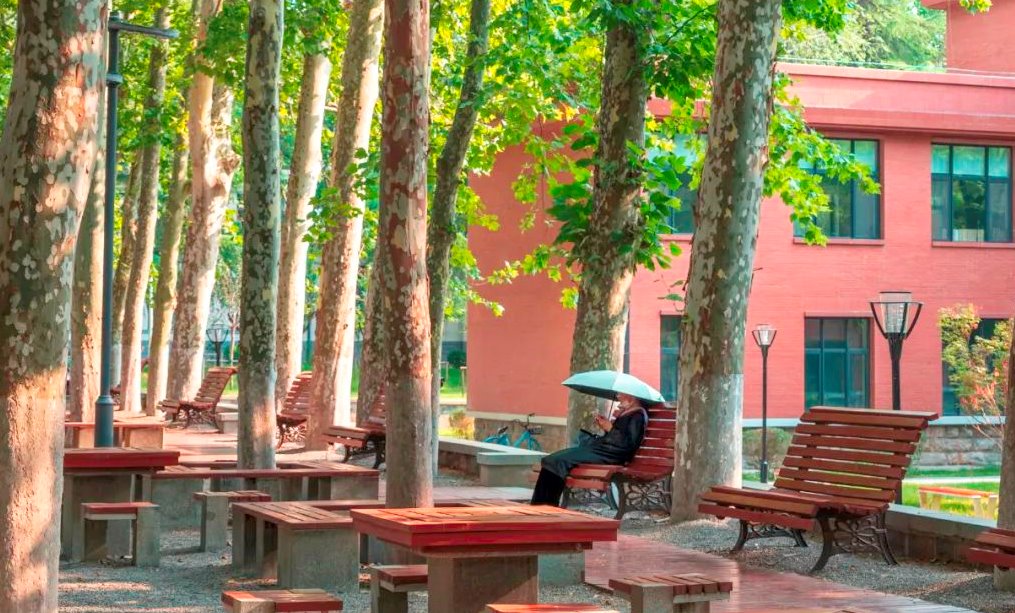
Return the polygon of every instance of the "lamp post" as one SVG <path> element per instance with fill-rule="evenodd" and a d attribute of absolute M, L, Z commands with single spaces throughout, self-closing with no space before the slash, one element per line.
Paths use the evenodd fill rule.
<path fill-rule="evenodd" d="M 172 39 L 178 36 L 177 31 L 141 26 L 124 22 L 118 12 L 112 12 L 109 18 L 108 27 L 108 64 L 106 80 L 107 87 L 106 164 L 104 215 L 104 237 L 101 360 L 100 373 L 100 394 L 96 402 L 94 441 L 95 447 L 111 447 L 114 443 L 113 425 L 115 408 L 110 393 L 111 382 L 110 369 L 111 364 L 113 247 L 118 129 L 117 121 L 118 101 L 118 87 L 124 81 L 119 71 L 119 59 L 120 49 L 119 36 L 121 32 L 136 33 L 163 39 Z"/>
<path fill-rule="evenodd" d="M 215 345 L 216 361 L 216 367 L 221 367 L 221 352 L 222 346 L 229 333 L 229 328 L 222 326 L 214 326 L 208 328 L 207 333 L 208 339 Z"/>
<path fill-rule="evenodd" d="M 892 368 L 892 408 L 897 411 L 901 409 L 900 378 L 900 363 L 903 344 L 916 324 L 923 306 L 921 302 L 912 301 L 912 293 L 905 291 L 882 291 L 878 300 L 871 300 L 870 305 L 875 321 L 880 332 L 888 342 L 889 346 Z"/>
<path fill-rule="evenodd" d="M 755 341 L 761 350 L 763 363 L 762 384 L 762 423 L 761 446 L 761 457 L 759 466 L 760 478 L 760 483 L 768 483 L 767 438 L 767 364 L 768 352 L 777 334 L 776 328 L 769 324 L 759 324 L 752 332 Z"/>

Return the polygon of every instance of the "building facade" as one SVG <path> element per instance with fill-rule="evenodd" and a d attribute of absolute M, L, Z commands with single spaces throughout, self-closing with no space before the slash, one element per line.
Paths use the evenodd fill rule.
<path fill-rule="evenodd" d="M 868 165 L 881 184 L 881 194 L 869 195 L 854 185 L 826 182 L 833 210 L 819 221 L 829 238 L 827 246 L 809 246 L 797 235 L 787 207 L 776 198 L 763 201 L 747 330 L 762 322 L 774 325 L 779 332 L 769 354 L 769 415 L 779 425 L 791 425 L 809 405 L 888 407 L 891 403 L 891 372 L 887 344 L 876 329 L 868 303 L 884 290 L 909 290 L 925 307 L 902 356 L 902 402 L 905 409 L 942 411 L 941 425 L 963 425 L 943 371 L 938 310 L 961 304 L 973 304 L 987 325 L 1015 315 L 1015 243 L 1012 231 L 1012 151 L 1015 146 L 1015 58 L 1004 49 L 1015 27 L 1015 2 L 1002 0 L 987 14 L 971 15 L 958 8 L 958 0 L 925 0 L 926 6 L 948 11 L 947 72 L 925 72 L 792 64 L 780 66 L 793 80 L 792 92 L 802 101 L 808 123 Z M 529 276 L 510 285 L 479 288 L 483 295 L 504 305 L 503 317 L 495 317 L 481 306 L 470 308 L 469 407 L 479 431 L 530 412 L 550 427 L 564 424 L 567 393 L 560 383 L 567 376 L 574 313 L 560 306 L 561 284 Z M 681 303 L 666 299 L 685 277 L 694 236 L 687 212 L 673 218 L 674 235 L 666 237 L 684 250 L 668 270 L 638 271 L 631 296 L 626 363 L 629 371 L 673 398 L 678 379 Z M 546 222 L 523 234 L 516 229 L 526 209 L 512 198 L 510 186 L 527 160 L 520 150 L 502 154 L 492 174 L 471 181 L 489 209 L 501 218 L 500 231 L 473 230 L 469 240 L 484 273 L 522 256 L 537 244 L 553 241 L 556 229 Z M 748 335 L 744 373 L 744 417 L 749 426 L 761 415 L 761 355 Z"/>

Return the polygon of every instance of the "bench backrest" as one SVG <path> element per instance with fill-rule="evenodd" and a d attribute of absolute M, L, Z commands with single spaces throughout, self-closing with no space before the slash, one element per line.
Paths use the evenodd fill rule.
<path fill-rule="evenodd" d="M 774 484 L 778 488 L 842 498 L 845 503 L 870 506 L 885 506 L 895 498 L 923 431 L 937 415 L 930 412 L 913 412 L 813 407 L 801 417 L 782 467 Z"/>
<path fill-rule="evenodd" d="M 1015 554 L 1015 531 L 997 528 L 993 528 L 980 533 L 975 540 L 977 544 L 991 547 L 1008 554 Z"/>
<path fill-rule="evenodd" d="M 371 426 L 382 427 L 386 427 L 386 391 L 381 391 L 375 399 L 367 414 L 364 423 Z"/>
<path fill-rule="evenodd" d="M 217 404 L 230 380 L 237 371 L 235 367 L 212 367 L 205 374 L 200 387 L 195 396 L 194 401 Z"/>
<path fill-rule="evenodd" d="M 309 410 L 312 391 L 313 373 L 310 371 L 305 371 L 297 375 L 290 386 L 282 407 L 282 413 L 293 415 L 306 415 Z"/>
<path fill-rule="evenodd" d="M 674 467 L 674 446 L 676 423 L 676 411 L 672 408 L 661 404 L 647 409 L 649 420 L 644 439 L 631 461 L 626 466 L 627 472 L 642 473 L 649 475 L 665 474 L 671 472 Z"/>

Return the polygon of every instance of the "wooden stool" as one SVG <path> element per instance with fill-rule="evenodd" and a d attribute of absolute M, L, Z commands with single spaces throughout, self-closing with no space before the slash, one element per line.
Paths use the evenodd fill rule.
<path fill-rule="evenodd" d="M 107 554 L 107 527 L 109 521 L 130 520 L 133 528 L 132 541 L 132 563 L 137 566 L 150 567 L 158 566 L 160 555 L 158 505 L 146 502 L 129 502 L 127 503 L 83 503 L 81 520 L 73 535 L 71 557 L 75 561 L 96 560 L 105 558 Z"/>
<path fill-rule="evenodd" d="M 408 613 L 408 592 L 427 591 L 428 571 L 427 565 L 397 565 L 375 566 L 370 568 L 371 582 L 371 613 Z"/>
<path fill-rule="evenodd" d="M 226 610 L 235 613 L 328 612 L 342 611 L 343 607 L 342 601 L 322 590 L 312 589 L 295 589 L 291 590 L 239 591 L 223 591 L 221 599 Z"/>
<path fill-rule="evenodd" d="M 711 601 L 728 599 L 732 588 L 732 582 L 714 580 L 698 574 L 682 574 L 680 575 L 647 575 L 621 579 L 610 579 L 609 584 L 615 594 L 631 600 L 631 613 L 709 613 Z"/>
<path fill-rule="evenodd" d="M 486 609 L 487 613 L 619 613 L 616 610 L 603 608 L 597 605 L 581 604 L 562 604 L 493 604 L 487 605 Z"/>
<path fill-rule="evenodd" d="M 200 550 L 205 552 L 222 550 L 228 548 L 227 541 L 230 533 L 229 524 L 229 509 L 231 504 L 235 502 L 271 502 L 271 495 L 255 490 L 238 491 L 212 492 L 207 491 L 195 492 L 193 498 L 201 503 L 201 529 Z"/>

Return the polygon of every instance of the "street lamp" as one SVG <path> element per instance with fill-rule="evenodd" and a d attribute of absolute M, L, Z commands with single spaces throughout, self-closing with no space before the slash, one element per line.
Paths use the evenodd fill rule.
<path fill-rule="evenodd" d="M 870 305 L 874 318 L 879 330 L 889 344 L 892 367 L 892 408 L 897 411 L 901 409 L 900 380 L 900 365 L 903 343 L 914 327 L 922 309 L 922 303 L 913 301 L 911 293 L 906 291 L 882 291 L 878 300 L 871 300 Z"/>
<path fill-rule="evenodd" d="M 760 478 L 761 483 L 768 483 L 767 442 L 767 364 L 768 352 L 777 334 L 776 328 L 769 324 L 758 324 L 752 332 L 755 341 L 761 350 L 763 362 L 762 416 L 761 453 L 761 458 L 759 466 Z"/>
<path fill-rule="evenodd" d="M 111 362 L 113 249 L 118 127 L 117 122 L 118 100 L 118 88 L 124 78 L 119 72 L 120 32 L 136 33 L 163 39 L 172 39 L 178 37 L 178 31 L 140 26 L 125 22 L 117 11 L 109 16 L 108 29 L 108 65 L 106 79 L 107 88 L 106 165 L 104 213 L 104 239 L 101 358 L 100 377 L 100 394 L 96 402 L 94 447 L 111 447 L 114 443 L 113 423 L 115 407 L 110 392 L 111 381 L 110 370 Z"/>
<path fill-rule="evenodd" d="M 221 354 L 222 346 L 229 333 L 229 328 L 222 326 L 214 326 L 208 328 L 207 333 L 208 339 L 215 345 L 216 361 L 216 367 L 221 367 Z"/>

